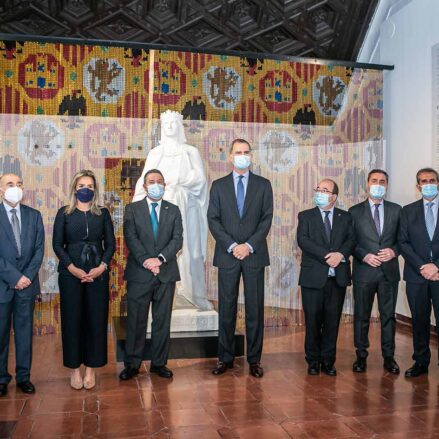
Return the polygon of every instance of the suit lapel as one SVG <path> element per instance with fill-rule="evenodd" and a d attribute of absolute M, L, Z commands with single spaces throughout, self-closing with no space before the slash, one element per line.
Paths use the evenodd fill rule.
<path fill-rule="evenodd" d="M 243 216 L 243 218 L 245 214 L 251 201 L 254 197 L 254 195 L 256 192 L 256 185 L 254 180 L 254 176 L 250 171 L 249 173 L 248 182 L 244 203 Z"/>
<path fill-rule="evenodd" d="M 422 222 L 421 226 L 424 231 L 427 240 L 430 241 L 430 239 L 427 228 L 425 214 L 424 201 L 422 197 L 420 201 L 419 199 L 418 211 L 418 215 L 417 216 Z M 437 232 L 437 228 L 438 224 L 436 222 L 436 226 L 434 236 L 435 236 Z"/>
<path fill-rule="evenodd" d="M 2 202 L 0 205 L 0 225 L 5 229 L 6 233 L 7 236 L 11 243 L 17 251 L 18 252 L 17 244 L 16 244 L 11 224 L 10 223 L 6 210 Z M 24 233 L 21 233 L 22 240 L 23 238 Z M 23 213 L 22 211 L 21 214 Z"/>
<path fill-rule="evenodd" d="M 226 186 L 227 192 L 225 193 L 230 193 L 231 195 L 229 198 L 231 204 L 231 208 L 238 218 L 239 218 L 239 213 L 237 203 L 236 195 L 233 176 L 233 171 L 228 177 L 226 180 Z"/>
<path fill-rule="evenodd" d="M 25 206 L 21 205 L 20 207 L 21 225 L 21 233 L 20 237 L 21 241 L 21 250 L 22 254 L 25 247 L 26 241 L 27 231 L 29 223 L 29 219 L 28 210 Z"/>
<path fill-rule="evenodd" d="M 314 211 L 315 220 L 320 230 L 322 236 L 327 244 L 330 244 L 327 239 L 325 227 L 323 221 L 321 212 L 319 208 L 315 206 Z M 331 232 L 331 239 L 332 237 L 332 230 Z"/>
<path fill-rule="evenodd" d="M 159 242 L 159 240 L 168 221 L 169 215 L 169 207 L 166 202 L 166 201 L 162 200 L 160 211 L 159 220 L 159 224 L 157 242 Z M 152 227 L 151 225 L 151 229 L 152 231 Z"/>
<path fill-rule="evenodd" d="M 341 214 L 339 210 L 340 209 L 334 208 L 333 215 L 332 224 L 331 239 L 331 243 L 334 243 L 334 240 L 339 232 L 340 231 L 341 223 L 340 218 L 341 220 Z"/>
<path fill-rule="evenodd" d="M 383 236 L 385 232 L 386 232 L 390 225 L 392 212 L 391 211 L 390 207 L 386 201 L 384 200 L 383 199 L 384 218 L 384 222 L 382 232 L 382 236 Z"/>
<path fill-rule="evenodd" d="M 139 206 L 139 209 L 141 212 L 140 218 L 145 218 L 141 220 L 141 224 L 145 224 L 146 232 L 149 236 L 153 237 L 153 233 L 151 219 L 148 202 L 146 196 L 144 200 Z"/>
<path fill-rule="evenodd" d="M 439 216 L 439 210 L 438 213 L 436 222 L 435 229 L 433 237 L 433 240 L 436 240 L 438 236 L 439 230 L 439 220 L 438 222 Z"/>

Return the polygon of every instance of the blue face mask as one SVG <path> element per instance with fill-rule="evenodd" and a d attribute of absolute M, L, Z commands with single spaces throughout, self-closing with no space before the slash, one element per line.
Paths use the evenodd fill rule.
<path fill-rule="evenodd" d="M 321 208 L 323 208 L 330 204 L 330 200 L 331 194 L 327 194 L 320 192 L 315 192 L 314 197 L 314 201 L 315 205 Z"/>
<path fill-rule="evenodd" d="M 164 185 L 157 183 L 147 186 L 147 193 L 149 198 L 157 200 L 162 198 L 165 192 L 165 188 Z"/>
<path fill-rule="evenodd" d="M 240 170 L 243 170 L 248 168 L 251 164 L 251 158 L 247 155 L 241 154 L 243 155 L 235 155 L 233 161 L 234 167 Z"/>
<path fill-rule="evenodd" d="M 380 185 L 371 185 L 369 189 L 369 193 L 372 198 L 375 199 L 381 199 L 385 196 L 386 192 L 386 188 L 384 186 Z"/>
<path fill-rule="evenodd" d="M 94 195 L 94 191 L 88 188 L 81 188 L 76 191 L 76 196 L 78 200 L 85 203 L 89 202 L 93 199 Z"/>
<path fill-rule="evenodd" d="M 436 197 L 438 193 L 438 189 L 437 184 L 426 184 L 421 186 L 421 192 L 423 197 L 426 198 L 432 198 Z"/>

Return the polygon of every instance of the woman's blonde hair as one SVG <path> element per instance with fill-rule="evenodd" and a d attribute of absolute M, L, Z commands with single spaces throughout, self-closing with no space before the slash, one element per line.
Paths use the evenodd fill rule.
<path fill-rule="evenodd" d="M 94 194 L 93 198 L 91 202 L 91 206 L 90 210 L 92 214 L 97 215 L 101 215 L 101 209 L 98 204 L 99 200 L 99 189 L 96 177 L 92 170 L 81 170 L 75 174 L 70 185 L 69 196 L 69 203 L 65 211 L 66 214 L 71 214 L 76 208 L 77 203 L 76 192 L 76 186 L 79 179 L 83 177 L 92 177 L 94 184 Z"/>

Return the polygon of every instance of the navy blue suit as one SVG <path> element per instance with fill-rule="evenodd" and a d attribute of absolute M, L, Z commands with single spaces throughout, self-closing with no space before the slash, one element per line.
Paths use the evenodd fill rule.
<path fill-rule="evenodd" d="M 420 267 L 425 264 L 432 263 L 439 267 L 439 221 L 437 221 L 432 241 L 427 233 L 423 198 L 404 207 L 402 211 L 398 240 L 401 253 L 405 260 L 404 273 L 404 279 L 406 283 L 406 292 L 412 316 L 414 353 L 412 358 L 422 366 L 429 366 L 431 354 L 429 346 L 430 336 L 430 318 L 432 304 L 436 319 L 439 319 L 439 281 L 428 281 L 420 274 Z M 439 332 L 439 326 L 436 327 Z"/>
<path fill-rule="evenodd" d="M 7 366 L 8 362 L 9 344 L 12 315 L 15 335 L 16 357 L 16 379 L 17 383 L 28 381 L 30 377 L 32 354 L 33 314 L 36 295 L 40 293 L 40 287 L 38 273 L 44 256 L 44 229 L 41 215 L 39 211 L 25 205 L 20 204 L 21 248 L 21 255 L 19 255 L 12 228 L 4 205 L 0 202 L 0 384 L 6 384 L 10 382 L 12 377 L 8 372 Z M 19 291 L 14 289 L 18 281 L 23 275 L 30 279 L 32 283 L 29 287 Z"/>

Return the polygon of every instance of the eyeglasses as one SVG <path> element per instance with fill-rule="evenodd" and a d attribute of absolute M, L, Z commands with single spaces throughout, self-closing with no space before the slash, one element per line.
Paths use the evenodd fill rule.
<path fill-rule="evenodd" d="M 313 188 L 313 191 L 319 193 L 330 194 L 330 195 L 334 194 L 333 192 L 329 191 L 326 189 L 315 188 L 314 190 Z"/>

